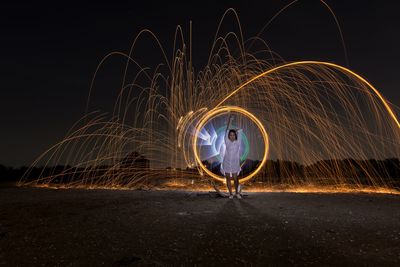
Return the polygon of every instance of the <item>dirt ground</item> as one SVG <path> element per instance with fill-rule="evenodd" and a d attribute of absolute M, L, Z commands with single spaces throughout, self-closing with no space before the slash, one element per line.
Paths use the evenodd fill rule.
<path fill-rule="evenodd" d="M 202 192 L 172 191 L 146 191 L 22 188 L 3 185 L 0 189 L 0 266 L 221 266 L 226 263 L 230 266 L 400 266 L 400 195 L 379 194 L 255 193 L 250 193 L 242 200 L 221 198 Z"/>

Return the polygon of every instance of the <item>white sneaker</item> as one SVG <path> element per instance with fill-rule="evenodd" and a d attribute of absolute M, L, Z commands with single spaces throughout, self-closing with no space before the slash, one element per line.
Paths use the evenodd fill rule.
<path fill-rule="evenodd" d="M 236 196 L 238 199 L 242 199 L 241 195 L 240 194 L 236 194 Z"/>
<path fill-rule="evenodd" d="M 233 195 L 231 193 L 229 196 L 229 199 L 233 199 Z"/>

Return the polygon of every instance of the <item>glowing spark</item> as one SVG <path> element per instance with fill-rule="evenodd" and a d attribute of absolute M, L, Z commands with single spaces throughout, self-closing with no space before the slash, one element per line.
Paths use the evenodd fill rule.
<path fill-rule="evenodd" d="M 216 180 L 223 182 L 226 180 L 215 174 L 206 168 L 201 161 L 197 148 L 198 144 L 197 140 L 201 131 L 206 123 L 213 117 L 221 113 L 229 112 L 230 111 L 237 112 L 244 115 L 253 121 L 258 127 L 262 134 L 264 145 L 264 153 L 261 162 L 257 168 L 253 172 L 249 174 L 245 177 L 239 180 L 241 182 L 245 182 L 249 180 L 257 174 L 262 168 L 266 161 L 268 153 L 269 145 L 268 136 L 266 131 L 264 127 L 260 121 L 251 113 L 243 108 L 232 106 L 224 106 L 226 107 L 221 107 L 210 111 L 205 114 L 196 127 L 196 131 L 195 135 L 193 139 L 193 149 L 196 160 L 199 165 L 203 171 Z"/>

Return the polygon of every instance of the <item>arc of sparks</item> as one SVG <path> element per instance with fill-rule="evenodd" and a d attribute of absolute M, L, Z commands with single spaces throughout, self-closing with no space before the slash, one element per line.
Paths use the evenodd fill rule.
<path fill-rule="evenodd" d="M 232 111 L 237 112 L 244 115 L 254 122 L 259 129 L 263 138 L 264 144 L 264 152 L 263 157 L 258 167 L 250 174 L 243 178 L 239 179 L 240 182 L 245 182 L 249 180 L 255 176 L 262 168 L 266 162 L 269 148 L 269 140 L 268 135 L 263 125 L 259 119 L 254 115 L 250 112 L 240 107 L 236 106 L 225 106 L 223 107 L 215 108 L 209 111 L 204 115 L 196 126 L 195 134 L 193 140 L 193 147 L 194 155 L 200 169 L 211 177 L 221 182 L 225 182 L 225 179 L 215 174 L 206 168 L 201 161 L 197 147 L 198 143 L 197 141 L 202 129 L 209 120 L 215 116 L 225 112 Z"/>
<path fill-rule="evenodd" d="M 381 93 L 373 85 L 360 75 L 349 69 L 340 65 L 328 62 L 320 61 L 297 61 L 295 62 L 287 63 L 272 68 L 260 74 L 255 76 L 246 82 L 241 85 L 229 94 L 221 101 L 217 104 L 215 108 L 221 106 L 225 101 L 238 92 L 254 81 L 262 77 L 277 71 L 291 66 L 306 65 L 322 65 L 327 66 L 338 69 L 355 77 L 367 85 L 378 97 L 382 102 L 385 108 L 389 114 L 396 124 L 400 131 L 400 123 L 396 115 Z"/>

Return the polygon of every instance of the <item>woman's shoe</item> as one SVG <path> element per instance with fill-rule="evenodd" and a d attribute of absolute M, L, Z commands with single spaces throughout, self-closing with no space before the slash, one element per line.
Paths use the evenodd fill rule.
<path fill-rule="evenodd" d="M 231 193 L 229 196 L 229 199 L 233 199 L 233 195 Z"/>
<path fill-rule="evenodd" d="M 236 196 L 238 199 L 242 199 L 241 195 L 240 194 L 236 194 Z"/>

